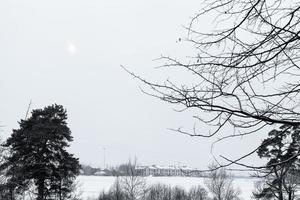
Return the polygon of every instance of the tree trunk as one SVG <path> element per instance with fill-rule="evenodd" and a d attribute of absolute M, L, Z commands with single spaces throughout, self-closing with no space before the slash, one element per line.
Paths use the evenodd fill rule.
<path fill-rule="evenodd" d="M 37 200 L 44 200 L 45 199 L 44 194 L 44 182 L 45 180 L 44 179 L 40 179 L 40 181 L 39 179 L 37 183 L 38 187 L 38 193 Z"/>
<path fill-rule="evenodd" d="M 62 180 L 60 180 L 59 194 L 59 200 L 63 200 L 62 197 Z"/>
<path fill-rule="evenodd" d="M 291 188 L 289 189 L 288 200 L 293 200 L 294 195 L 292 194 L 294 193 L 292 189 Z"/>
<path fill-rule="evenodd" d="M 278 196 L 278 200 L 284 200 L 283 197 L 282 187 L 279 187 Z"/>
<path fill-rule="evenodd" d="M 15 200 L 14 195 L 14 188 L 10 188 L 10 198 L 11 200 Z"/>
<path fill-rule="evenodd" d="M 284 200 L 283 197 L 283 186 L 281 178 L 278 178 L 278 184 L 277 182 L 278 188 L 278 192 L 277 190 L 278 194 L 278 200 Z"/>

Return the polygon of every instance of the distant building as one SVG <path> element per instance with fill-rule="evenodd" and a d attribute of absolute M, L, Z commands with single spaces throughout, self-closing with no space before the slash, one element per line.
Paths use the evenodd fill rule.
<path fill-rule="evenodd" d="M 137 171 L 141 174 L 139 175 L 148 176 L 187 176 L 200 177 L 205 175 L 198 169 L 194 169 L 184 166 L 164 166 L 153 165 L 149 166 L 139 166 L 137 167 Z"/>
<path fill-rule="evenodd" d="M 106 176 L 107 174 L 107 172 L 103 170 L 99 171 L 98 171 L 93 174 L 96 176 Z"/>

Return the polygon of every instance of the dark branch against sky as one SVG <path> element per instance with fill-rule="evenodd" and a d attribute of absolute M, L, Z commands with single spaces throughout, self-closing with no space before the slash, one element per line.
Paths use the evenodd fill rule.
<path fill-rule="evenodd" d="M 123 65 L 140 74 L 150 78 L 161 79 L 164 75 L 154 69 L 162 63 L 153 60 L 163 55 L 170 55 L 176 58 L 187 54 L 192 50 L 189 45 L 177 39 L 186 37 L 187 31 L 183 26 L 187 26 L 191 18 L 201 6 L 197 0 L 185 1 L 174 0 L 160 1 L 143 1 L 135 0 L 129 1 L 115 0 L 111 1 L 57 0 L 47 2 L 35 0 L 23 1 L 12 0 L 0 2 L 0 63 L 1 74 L 0 81 L 2 95 L 0 109 L 0 121 L 3 126 L 1 134 L 6 139 L 14 128 L 18 127 L 17 121 L 24 117 L 29 103 L 32 98 L 31 109 L 40 108 L 53 103 L 61 104 L 67 109 L 69 117 L 69 126 L 73 133 L 74 141 L 71 145 L 71 150 L 80 158 L 81 162 L 101 166 L 103 165 L 103 149 L 106 149 L 106 164 L 113 165 L 127 161 L 129 157 L 137 157 L 138 161 L 145 164 L 184 164 L 197 167 L 206 167 L 212 159 L 210 153 L 211 141 L 173 133 L 167 128 L 192 127 L 194 122 L 190 115 L 197 111 L 183 112 L 175 112 L 174 109 L 181 109 L 161 102 L 143 94 L 138 87 L 138 83 L 129 76 L 119 65 Z M 226 149 L 226 154 L 238 155 L 251 149 L 253 143 L 261 141 L 258 133 L 246 140 L 234 139 L 229 143 L 235 148 L 228 148 L 228 143 L 220 143 L 214 148 L 214 152 L 217 156 Z"/>

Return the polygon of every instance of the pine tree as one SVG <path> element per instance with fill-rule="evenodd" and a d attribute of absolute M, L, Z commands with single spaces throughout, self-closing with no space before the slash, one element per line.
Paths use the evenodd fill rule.
<path fill-rule="evenodd" d="M 72 185 L 75 178 L 79 173 L 80 166 L 77 158 L 74 158 L 73 154 L 68 153 L 66 149 L 69 145 L 68 143 L 73 140 L 70 129 L 67 125 L 67 114 L 65 109 L 60 105 L 55 104 L 41 109 L 33 110 L 30 118 L 19 121 L 20 128 L 14 130 L 3 146 L 11 148 L 11 152 L 6 161 L 1 167 L 5 169 L 7 177 L 9 177 L 6 184 L 10 185 L 14 192 L 22 192 L 30 187 L 31 188 L 30 184 L 33 183 L 37 191 L 37 195 L 36 200 L 57 199 L 68 199 L 68 196 L 71 191 Z"/>
<path fill-rule="evenodd" d="M 259 192 L 254 193 L 255 198 L 260 199 L 269 199 L 273 197 L 279 200 L 293 200 L 295 197 L 295 192 L 299 185 L 299 177 L 300 165 L 299 161 L 300 149 L 300 126 L 295 126 L 283 125 L 277 130 L 273 130 L 268 134 L 268 138 L 263 141 L 258 151 L 259 157 L 268 159 L 265 169 L 260 172 L 260 176 L 263 177 L 263 183 L 262 187 Z"/>

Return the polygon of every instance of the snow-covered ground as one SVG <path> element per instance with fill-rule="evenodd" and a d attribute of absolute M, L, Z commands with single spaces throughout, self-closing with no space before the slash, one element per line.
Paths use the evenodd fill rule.
<path fill-rule="evenodd" d="M 108 191 L 111 186 L 112 186 L 114 182 L 116 177 L 106 176 L 79 176 L 78 179 L 80 186 L 81 184 L 82 196 L 85 200 L 89 198 L 87 197 L 96 198 L 101 191 Z M 194 186 L 200 185 L 205 187 L 203 178 L 189 177 L 146 177 L 147 182 L 148 184 L 163 183 L 171 186 L 175 186 L 177 185 L 182 187 L 187 190 Z M 254 185 L 255 179 L 243 178 L 236 178 L 234 181 L 235 186 L 240 188 L 241 192 L 241 196 L 242 196 L 244 200 L 247 200 L 251 199 L 252 192 Z"/>

